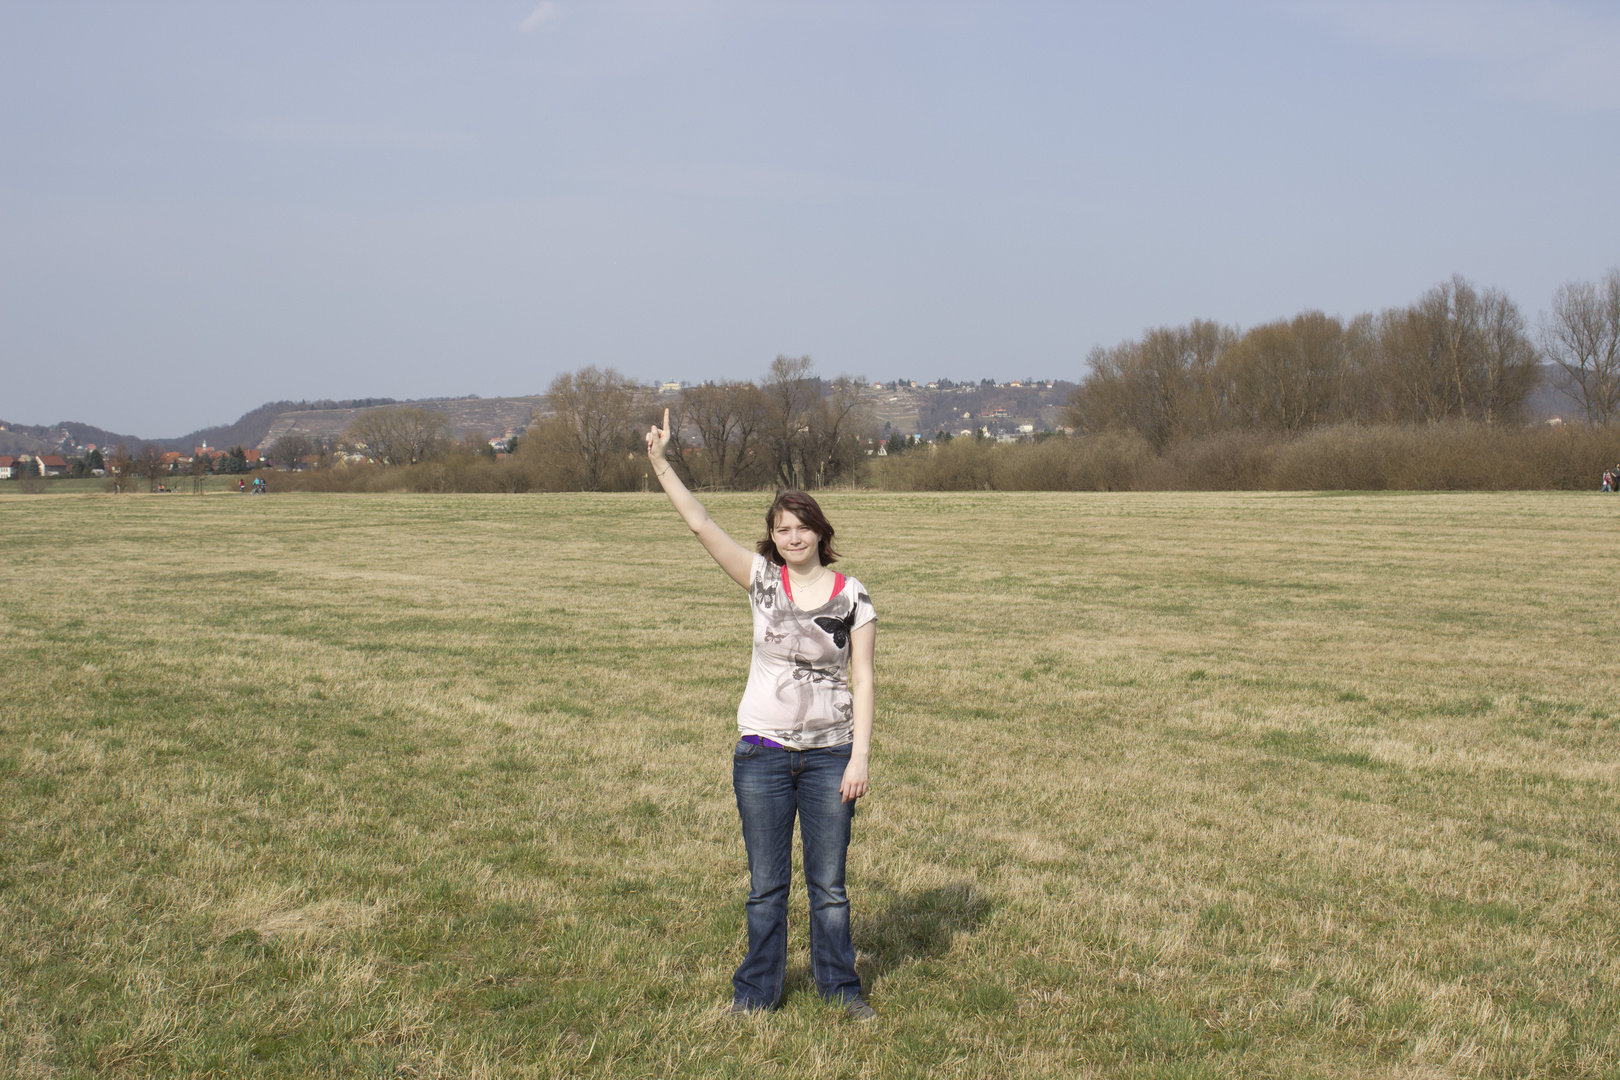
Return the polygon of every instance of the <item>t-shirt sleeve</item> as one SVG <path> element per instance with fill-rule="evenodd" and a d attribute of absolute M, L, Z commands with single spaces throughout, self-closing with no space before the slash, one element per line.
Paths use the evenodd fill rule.
<path fill-rule="evenodd" d="M 765 556 L 755 552 L 753 556 L 748 592 L 751 607 L 757 610 L 762 608 L 768 610 L 772 607 L 775 599 L 772 579 L 768 573 L 769 563 Z"/>
<path fill-rule="evenodd" d="M 857 628 L 876 620 L 876 613 L 870 597 L 864 586 L 857 581 L 853 582 L 855 586 L 854 617 L 852 628 Z"/>

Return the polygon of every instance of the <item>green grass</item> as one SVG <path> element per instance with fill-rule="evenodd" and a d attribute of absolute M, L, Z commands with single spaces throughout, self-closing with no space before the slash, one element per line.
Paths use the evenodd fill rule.
<path fill-rule="evenodd" d="M 852 1026 L 814 996 L 798 895 L 787 1003 L 777 1014 L 738 1021 L 722 1015 L 743 943 L 744 867 L 727 761 L 748 660 L 747 605 L 657 496 L 277 496 L 251 499 L 82 495 L 1 500 L 0 626 L 8 658 L 0 714 L 0 1076 L 1202 1077 L 1612 1075 L 1620 1057 L 1618 693 L 1605 661 L 1620 601 L 1592 583 L 1593 557 L 1613 545 L 1611 503 L 1585 494 L 1367 495 L 828 494 L 845 560 L 877 602 L 879 710 L 872 793 L 860 806 L 849 872 L 860 964 L 880 1021 Z M 751 540 L 764 497 L 726 494 L 709 500 L 722 525 Z"/>

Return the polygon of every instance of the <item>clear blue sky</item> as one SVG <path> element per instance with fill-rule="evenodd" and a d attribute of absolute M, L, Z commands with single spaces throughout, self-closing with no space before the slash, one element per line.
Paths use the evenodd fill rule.
<path fill-rule="evenodd" d="M 1596 278 L 1620 258 L 1620 4 L 1522 0 L 1155 3 L 473 0 L 434 3 L 13 0 L 0 6 L 0 418 L 36 424 L 71 418 L 147 437 L 177 435 L 276 398 L 535 393 L 558 372 L 597 363 L 645 380 L 757 377 L 777 353 L 813 355 L 820 371 L 883 378 L 1080 377 L 1089 348 L 1201 316 L 1246 326 L 1313 307 L 1345 315 L 1407 302 L 1453 272 L 1507 290 L 1533 320 L 1561 281 Z"/>

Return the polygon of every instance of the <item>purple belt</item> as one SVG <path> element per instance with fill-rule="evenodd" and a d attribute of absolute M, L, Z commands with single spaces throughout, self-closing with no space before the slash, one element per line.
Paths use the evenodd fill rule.
<path fill-rule="evenodd" d="M 780 743 L 769 738 L 757 735 L 744 735 L 741 741 L 757 746 L 781 749 L 789 749 Z"/>

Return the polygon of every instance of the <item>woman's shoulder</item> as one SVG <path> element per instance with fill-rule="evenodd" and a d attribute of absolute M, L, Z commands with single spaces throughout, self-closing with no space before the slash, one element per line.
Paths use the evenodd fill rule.
<path fill-rule="evenodd" d="M 871 596 L 865 585 L 857 577 L 845 574 L 843 592 L 856 602 L 870 604 Z"/>

